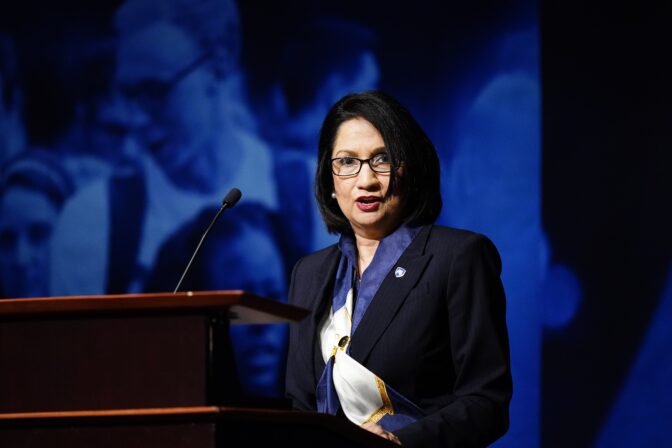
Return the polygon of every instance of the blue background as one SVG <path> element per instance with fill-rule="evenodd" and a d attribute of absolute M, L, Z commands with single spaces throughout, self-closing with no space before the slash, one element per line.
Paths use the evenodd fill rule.
<path fill-rule="evenodd" d="M 436 144 L 441 160 L 444 207 L 439 223 L 479 231 L 491 237 L 502 254 L 515 388 L 509 432 L 496 446 L 672 446 L 672 437 L 665 424 L 671 416 L 672 271 L 670 267 L 670 117 L 664 42 L 669 42 L 670 7 L 637 6 L 625 9 L 582 2 L 487 1 L 465 2 L 312 2 L 141 1 L 99 2 L 92 6 L 30 4 L 5 11 L 0 21 L 0 288 L 4 297 L 171 291 L 224 194 L 233 186 L 242 189 L 243 200 L 220 219 L 182 289 L 244 289 L 284 302 L 291 267 L 300 256 L 337 241 L 325 232 L 314 204 L 312 186 L 319 126 L 329 106 L 345 93 L 380 87 L 402 100 Z M 239 326 L 232 329 L 245 393 L 276 398 L 281 392 L 286 326 Z"/>

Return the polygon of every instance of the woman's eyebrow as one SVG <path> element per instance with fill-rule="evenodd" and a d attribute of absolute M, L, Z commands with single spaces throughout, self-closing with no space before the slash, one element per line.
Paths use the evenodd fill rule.
<path fill-rule="evenodd" d="M 341 156 L 349 156 L 356 157 L 358 156 L 358 152 L 350 149 L 344 148 L 336 150 L 335 151 L 333 155 L 334 157 Z M 386 150 L 384 146 L 373 149 L 370 153 L 371 155 L 372 156 L 386 152 Z"/>
<path fill-rule="evenodd" d="M 357 156 L 357 152 L 349 149 L 344 149 L 346 148 L 342 149 L 339 149 L 335 151 L 333 155 L 336 156 Z"/>

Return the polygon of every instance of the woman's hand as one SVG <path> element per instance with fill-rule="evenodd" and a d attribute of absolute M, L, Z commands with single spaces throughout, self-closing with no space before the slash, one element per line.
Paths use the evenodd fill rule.
<path fill-rule="evenodd" d="M 375 434 L 393 442 L 398 445 L 402 445 L 401 442 L 396 435 L 383 429 L 382 427 L 375 423 L 371 422 L 368 422 L 361 425 L 362 428 L 367 430 Z"/>

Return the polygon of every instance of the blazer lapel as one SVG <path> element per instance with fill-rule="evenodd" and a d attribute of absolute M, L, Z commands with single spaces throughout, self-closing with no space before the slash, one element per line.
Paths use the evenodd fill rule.
<path fill-rule="evenodd" d="M 352 341 L 349 354 L 360 363 L 364 363 L 369 354 L 405 300 L 411 290 L 417 283 L 431 257 L 431 254 L 424 255 L 424 248 L 432 226 L 426 226 L 416 237 L 400 258 L 393 268 L 387 275 L 368 307 L 361 321 L 352 336 Z M 405 273 L 398 277 L 394 273 L 398 267 L 405 269 Z"/>
<path fill-rule="evenodd" d="M 321 275 L 317 275 L 313 277 L 311 287 L 307 289 L 312 298 L 310 304 L 310 314 L 307 324 L 299 327 L 299 340 L 306 341 L 315 341 L 311 346 L 313 351 L 309 354 L 314 370 L 314 375 L 316 384 L 322 373 L 324 363 L 320 351 L 320 347 L 318 334 L 319 330 L 318 325 L 327 308 L 331 303 L 333 292 L 333 287 L 340 254 L 338 249 L 335 245 L 334 248 L 327 256 L 324 270 L 319 271 Z"/>

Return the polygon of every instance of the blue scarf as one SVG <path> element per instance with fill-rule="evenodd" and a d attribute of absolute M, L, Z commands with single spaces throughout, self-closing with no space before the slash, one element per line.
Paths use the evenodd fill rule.
<path fill-rule="evenodd" d="M 354 237 L 349 234 L 342 234 L 338 244 L 341 254 L 335 280 L 332 309 L 335 312 L 345 305 L 349 291 L 354 288 L 354 310 L 352 318 L 351 336 L 355 332 L 373 298 L 387 275 L 394 267 L 403 253 L 423 228 L 402 226 L 380 241 L 372 261 L 361 277 L 361 281 L 357 282 L 357 251 Z M 389 431 L 397 429 L 420 418 L 423 414 L 414 404 L 386 385 L 387 392 L 395 410 L 394 415 L 385 415 L 378 423 Z M 317 387 L 317 397 L 318 411 L 335 415 L 340 407 L 340 402 L 333 383 L 333 367 L 334 357 L 332 356 L 326 365 Z M 395 269 L 395 275 L 404 275 L 403 267 Z"/>

